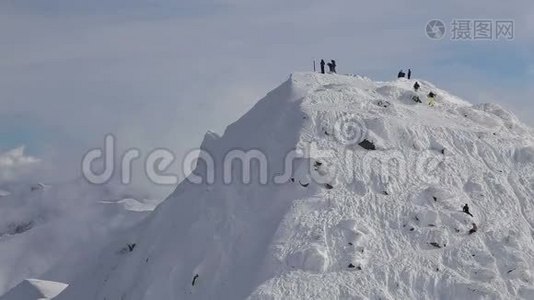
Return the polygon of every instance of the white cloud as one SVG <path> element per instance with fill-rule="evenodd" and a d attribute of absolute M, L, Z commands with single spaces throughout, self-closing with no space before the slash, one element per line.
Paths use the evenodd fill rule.
<path fill-rule="evenodd" d="M 0 167 L 10 167 L 25 166 L 37 163 L 39 162 L 39 159 L 29 156 L 24 156 L 24 146 L 22 146 L 17 148 L 0 154 Z"/>
<path fill-rule="evenodd" d="M 23 146 L 14 149 L 6 152 L 0 153 L 0 181 L 10 181 L 18 179 L 21 175 L 27 174 L 35 170 L 41 161 L 40 159 L 30 156 L 25 155 Z"/>

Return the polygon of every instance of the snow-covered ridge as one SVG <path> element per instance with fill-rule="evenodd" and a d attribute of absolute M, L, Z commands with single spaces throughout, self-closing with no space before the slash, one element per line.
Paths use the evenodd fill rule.
<path fill-rule="evenodd" d="M 1 299 L 10 300 L 49 300 L 53 299 L 63 291 L 67 286 L 66 284 L 57 282 L 47 281 L 32 279 L 27 279 L 14 288 Z"/>
<path fill-rule="evenodd" d="M 415 81 L 402 79 L 391 82 L 376 82 L 360 77 L 296 72 L 289 80 L 260 100 L 255 107 L 227 129 L 222 137 L 208 133 L 201 148 L 211 154 L 218 167 L 228 151 L 258 149 L 268 158 L 268 177 L 272 178 L 287 170 L 286 159 L 294 149 L 320 149 L 303 158 L 294 159 L 288 182 L 263 184 L 257 182 L 224 184 L 219 169 L 214 184 L 194 184 L 185 180 L 142 226 L 121 237 L 102 252 L 98 264 L 89 267 L 86 274 L 71 284 L 57 299 L 417 299 L 491 299 L 534 298 L 534 147 L 533 131 L 504 109 L 492 104 L 474 106 L 424 81 L 418 94 L 411 89 Z M 427 106 L 426 95 L 430 91 L 437 93 L 436 107 Z M 200 162 L 196 175 L 207 175 L 206 166 Z M 314 181 L 314 172 L 330 180 L 326 183 Z M 251 173 L 257 174 L 261 165 L 252 164 Z M 232 171 L 239 178 L 241 169 L 237 165 Z M 461 210 L 466 203 L 470 208 L 469 215 Z M 419 96 L 423 103 L 415 103 L 412 96 Z M 379 164 L 387 161 L 388 167 Z"/>

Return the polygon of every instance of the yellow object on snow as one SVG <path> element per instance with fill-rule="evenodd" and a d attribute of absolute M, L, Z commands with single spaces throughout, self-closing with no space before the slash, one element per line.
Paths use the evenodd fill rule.
<path fill-rule="evenodd" d="M 433 97 L 428 97 L 429 101 L 428 105 L 432 107 L 434 107 L 436 103 L 435 98 Z"/>

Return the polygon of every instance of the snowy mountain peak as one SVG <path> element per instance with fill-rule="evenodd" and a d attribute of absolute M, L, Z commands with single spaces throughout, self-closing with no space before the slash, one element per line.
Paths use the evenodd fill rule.
<path fill-rule="evenodd" d="M 412 88 L 416 80 L 401 79 L 390 82 L 375 82 L 361 77 L 294 72 L 289 80 L 271 92 L 244 116 L 228 127 L 223 136 L 208 133 L 202 145 L 203 154 L 193 175 L 200 182 L 184 181 L 141 227 L 117 240 L 103 252 L 100 260 L 56 299 L 443 299 L 491 299 L 534 298 L 534 177 L 534 134 L 510 113 L 495 105 L 472 105 L 420 79 L 419 91 Z"/>
<path fill-rule="evenodd" d="M 62 283 L 32 279 L 27 279 L 14 288 L 8 293 L 2 297 L 2 299 L 11 300 L 48 300 L 53 299 L 65 289 L 67 285 Z"/>

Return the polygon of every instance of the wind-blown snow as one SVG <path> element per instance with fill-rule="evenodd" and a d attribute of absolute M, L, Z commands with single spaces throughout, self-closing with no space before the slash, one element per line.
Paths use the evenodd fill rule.
<path fill-rule="evenodd" d="M 183 182 L 143 225 L 122 236 L 102 252 L 100 259 L 66 289 L 57 299 L 445 299 L 534 299 L 534 178 L 534 133 L 501 107 L 490 104 L 474 106 L 422 80 L 419 94 L 423 104 L 414 103 L 413 79 L 377 83 L 362 77 L 297 73 L 263 99 L 248 113 L 227 128 L 223 137 L 207 134 L 202 147 L 216 158 L 216 179 L 214 185 Z M 291 174 L 284 183 L 259 184 L 258 164 L 252 164 L 252 183 L 223 183 L 222 159 L 231 149 L 260 150 L 268 157 L 268 179 L 283 172 L 286 155 L 294 149 L 310 149 L 311 144 L 322 151 L 309 151 L 310 157 L 295 160 Z M 425 95 L 432 90 L 438 94 L 436 107 L 428 107 Z M 208 175 L 202 162 L 195 174 Z M 318 183 L 313 171 L 330 180 Z M 473 217 L 461 211 L 464 204 L 468 204 Z M 238 164 L 232 170 L 233 176 L 241 173 Z"/>

